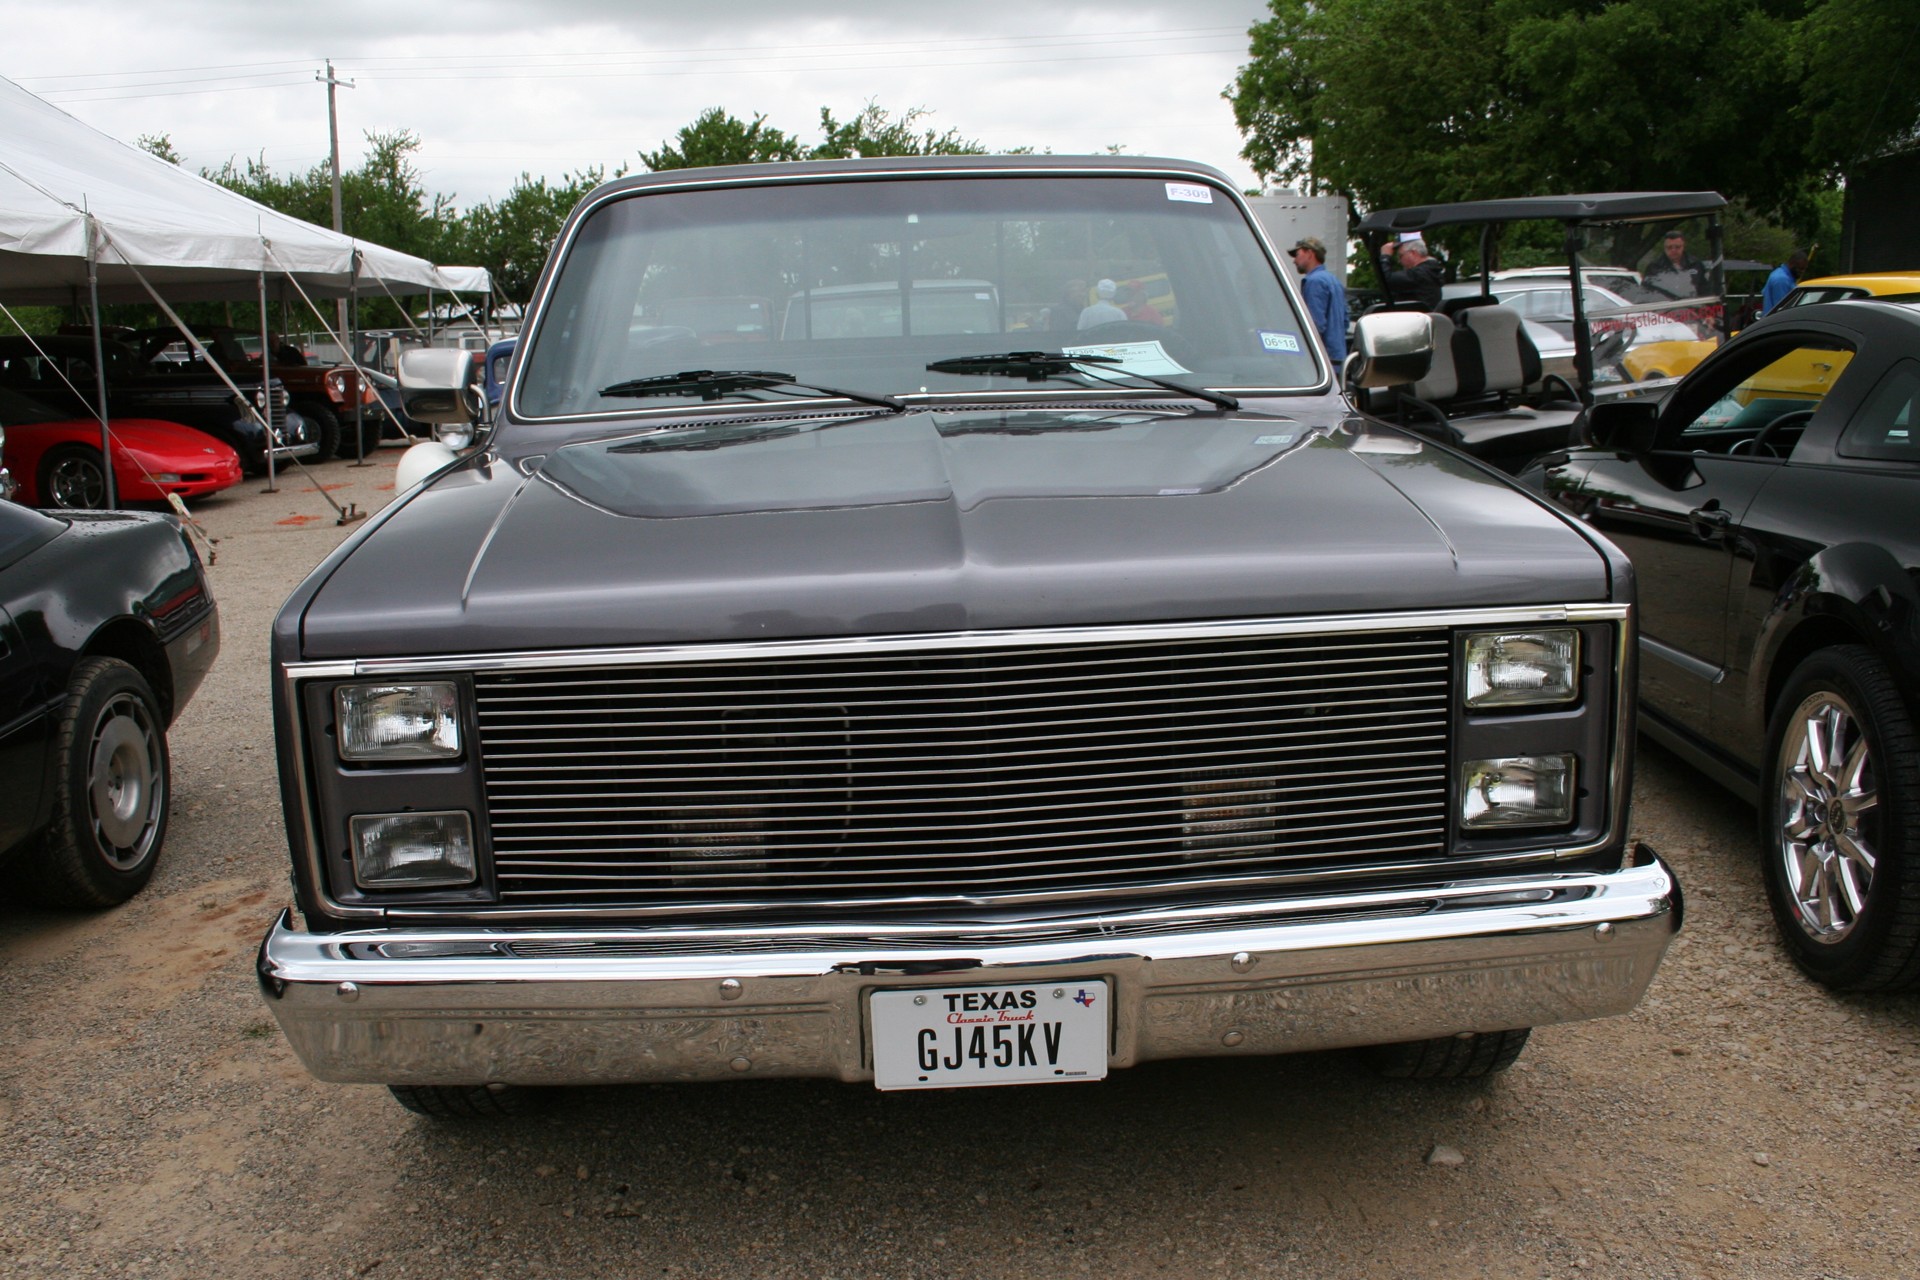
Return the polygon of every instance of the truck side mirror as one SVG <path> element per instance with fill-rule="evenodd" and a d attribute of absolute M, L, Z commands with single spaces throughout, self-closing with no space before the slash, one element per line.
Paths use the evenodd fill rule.
<path fill-rule="evenodd" d="M 1430 369 L 1435 342 L 1431 319 L 1425 312 L 1381 312 L 1361 316 L 1356 324 L 1355 340 L 1356 358 L 1350 365 L 1352 384 L 1365 388 L 1394 386 L 1418 382 Z"/>
<path fill-rule="evenodd" d="M 1638 456 L 1651 452 L 1655 443 L 1659 417 L 1659 404 L 1641 400 L 1619 400 L 1595 404 L 1587 410 L 1584 418 L 1586 439 L 1597 448 Z"/>
<path fill-rule="evenodd" d="M 398 365 L 398 382 L 403 410 L 409 416 L 421 422 L 473 427 L 480 418 L 472 392 L 473 353 L 457 348 L 416 348 L 400 353 Z"/>

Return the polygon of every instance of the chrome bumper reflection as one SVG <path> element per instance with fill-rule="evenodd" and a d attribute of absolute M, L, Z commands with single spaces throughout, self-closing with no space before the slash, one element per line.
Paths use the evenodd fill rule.
<path fill-rule="evenodd" d="M 788 1076 L 871 1079 L 865 995 L 880 988 L 1106 978 L 1114 997 L 1110 1065 L 1219 1054 L 1275 1054 L 1549 1024 L 1623 1013 L 1640 1000 L 1682 918 L 1679 886 L 1666 866 L 1643 850 L 1638 865 L 1608 874 L 1544 874 L 1469 884 L 1200 909 L 1121 912 L 963 929 L 867 926 L 861 931 L 626 928 L 586 930 L 383 928 L 322 935 L 298 932 L 284 914 L 261 945 L 258 976 L 268 1003 L 300 1059 L 321 1080 L 397 1084 L 570 1084 Z"/>

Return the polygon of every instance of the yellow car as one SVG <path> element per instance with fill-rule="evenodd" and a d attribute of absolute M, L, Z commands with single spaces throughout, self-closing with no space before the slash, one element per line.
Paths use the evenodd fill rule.
<path fill-rule="evenodd" d="M 1741 388 L 1747 398 L 1762 397 L 1821 400 L 1850 360 L 1852 352 L 1841 350 L 1824 351 L 1799 351 L 1772 363 Z M 1798 306 L 1871 297 L 1920 299 L 1920 271 L 1895 271 L 1831 276 L 1802 281 L 1774 308 L 1775 312 Z"/>
<path fill-rule="evenodd" d="M 1869 297 L 1920 297 L 1920 270 L 1853 274 L 1823 277 L 1800 282 L 1776 307 L 1775 311 L 1796 306 Z"/>

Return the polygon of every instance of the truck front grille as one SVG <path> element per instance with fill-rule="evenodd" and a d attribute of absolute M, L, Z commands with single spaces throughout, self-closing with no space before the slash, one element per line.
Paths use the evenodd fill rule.
<path fill-rule="evenodd" d="M 1448 633 L 1433 632 L 1153 641 L 872 653 L 484 674 L 476 678 L 482 761 L 498 888 L 505 906 L 643 907 L 681 905 L 948 902 L 1138 890 L 1144 896 L 1202 878 L 1270 876 L 1434 859 L 1445 852 L 1450 669 Z"/>

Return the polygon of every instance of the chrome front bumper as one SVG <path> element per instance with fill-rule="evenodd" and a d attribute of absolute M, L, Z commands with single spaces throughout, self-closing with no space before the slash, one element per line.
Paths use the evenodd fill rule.
<path fill-rule="evenodd" d="M 1112 992 L 1110 1067 L 1166 1058 L 1275 1054 L 1543 1025 L 1623 1013 L 1639 1002 L 1682 919 L 1680 888 L 1669 869 L 1643 849 L 1628 868 L 1605 874 L 1535 874 L 1477 883 L 1217 907 L 1118 912 L 961 928 L 765 929 L 441 929 L 413 926 L 310 935 L 283 914 L 262 944 L 258 972 L 265 999 L 304 1065 L 321 1080 L 405 1085 L 503 1083 L 546 1085 L 785 1076 L 872 1079 L 866 996 L 878 989 L 1105 978 Z"/>

